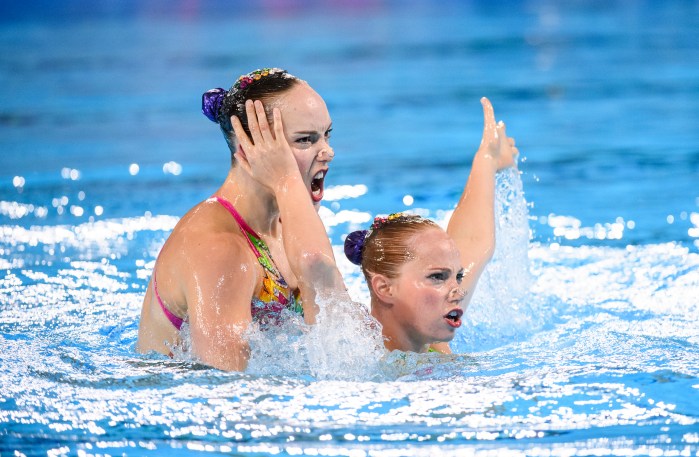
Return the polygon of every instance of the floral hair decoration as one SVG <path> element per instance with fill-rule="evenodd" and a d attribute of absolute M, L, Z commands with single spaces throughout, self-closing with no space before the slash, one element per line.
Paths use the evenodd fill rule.
<path fill-rule="evenodd" d="M 407 217 L 402 213 L 392 213 L 387 216 L 383 217 L 378 216 L 374 218 L 374 220 L 366 236 L 368 237 L 373 231 L 381 228 L 393 221 L 395 221 Z"/>
<path fill-rule="evenodd" d="M 240 76 L 229 90 L 221 88 L 215 88 L 205 92 L 202 96 L 202 113 L 213 122 L 217 123 L 221 122 L 220 118 L 225 99 L 234 100 L 236 104 L 242 102 L 239 98 L 244 90 L 254 82 L 259 80 L 267 76 L 282 73 L 286 74 L 285 70 L 278 68 L 261 68 Z"/>
<path fill-rule="evenodd" d="M 238 79 L 234 85 L 232 90 L 235 90 L 236 84 L 239 89 L 244 89 L 254 81 L 260 80 L 263 77 L 280 72 L 283 72 L 283 70 L 276 68 L 264 68 L 262 69 L 255 70 L 245 75 L 241 75 Z"/>

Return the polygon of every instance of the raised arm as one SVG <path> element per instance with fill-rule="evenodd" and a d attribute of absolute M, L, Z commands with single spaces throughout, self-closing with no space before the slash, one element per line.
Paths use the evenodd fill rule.
<path fill-rule="evenodd" d="M 466 273 L 464 280 L 464 286 L 468 292 L 467 299 L 468 300 L 485 266 L 492 256 L 495 245 L 494 201 L 495 193 L 495 175 L 497 171 L 514 166 L 517 149 L 512 138 L 507 137 L 504 122 L 496 123 L 493 108 L 489 100 L 484 97 L 480 100 L 483 106 L 484 124 L 482 140 L 473 160 L 471 171 L 463 192 L 448 224 L 447 231 L 457 244 Z"/>
<path fill-rule="evenodd" d="M 303 181 L 291 148 L 284 135 L 281 113 L 277 107 L 273 111 L 273 131 L 269 125 L 262 103 L 258 101 L 248 101 L 245 106 L 252 139 L 248 137 L 238 119 L 234 119 L 233 126 L 242 148 L 236 154 L 236 158 L 244 169 L 255 179 L 272 190 L 276 198 L 282 223 L 282 234 L 284 246 L 290 266 L 299 282 L 304 310 L 307 322 L 314 323 L 317 312 L 316 300 L 321 297 L 332 297 L 349 300 L 349 296 L 335 261 L 331 245 L 323 224 L 314 207 L 308 190 Z"/>

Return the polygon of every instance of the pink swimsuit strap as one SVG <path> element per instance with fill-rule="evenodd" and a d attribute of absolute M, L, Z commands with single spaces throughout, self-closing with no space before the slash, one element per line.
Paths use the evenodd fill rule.
<path fill-rule="evenodd" d="M 210 200 L 216 201 L 228 210 L 237 223 L 250 248 L 263 268 L 265 273 L 259 292 L 251 301 L 251 311 L 253 320 L 263 323 L 280 322 L 282 310 L 286 309 L 303 315 L 303 308 L 297 293 L 290 288 L 282 276 L 273 259 L 268 247 L 261 238 L 246 222 L 229 201 L 222 197 L 214 196 Z"/>
<path fill-rule="evenodd" d="M 240 215 L 231 203 L 227 200 L 221 197 L 217 196 L 213 196 L 212 199 L 216 201 L 220 204 L 225 207 L 234 218 L 243 232 L 249 233 L 256 237 L 256 238 L 260 238 L 258 234 L 250 227 Z M 258 259 L 261 255 L 261 254 L 255 245 L 254 245 L 247 235 L 245 238 L 249 246 Z"/>
<path fill-rule="evenodd" d="M 185 320 L 177 316 L 168 309 L 163 302 L 158 292 L 157 285 L 157 280 L 155 270 L 153 272 L 153 289 L 157 300 L 162 310 L 168 319 L 173 325 L 175 327 L 180 330 Z"/>

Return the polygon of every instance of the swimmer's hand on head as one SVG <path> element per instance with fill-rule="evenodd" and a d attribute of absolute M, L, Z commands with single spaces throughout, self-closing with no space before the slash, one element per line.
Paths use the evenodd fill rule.
<path fill-rule="evenodd" d="M 329 238 L 313 204 L 310 194 L 309 184 L 304 183 L 295 158 L 294 151 L 285 137 L 281 111 L 277 108 L 273 108 L 273 127 L 269 125 L 263 104 L 259 101 L 246 101 L 246 113 L 251 136 L 246 135 L 238 118 L 233 118 L 233 127 L 241 145 L 235 155 L 242 168 L 256 180 L 273 191 L 278 205 L 281 219 L 283 243 L 291 269 L 298 278 L 306 322 L 314 323 L 318 310 L 316 303 L 317 296 L 331 296 L 336 299 L 349 301 L 350 299 L 335 260 Z"/>
<path fill-rule="evenodd" d="M 264 107 L 262 102 L 248 100 L 245 105 L 251 137 L 247 136 L 238 117 L 233 119 L 233 127 L 240 144 L 234 157 L 240 164 L 256 181 L 272 190 L 275 195 L 283 193 L 283 189 L 289 185 L 289 181 L 303 181 L 295 160 L 292 149 L 285 137 L 279 108 L 273 108 L 273 129 L 269 125 Z"/>

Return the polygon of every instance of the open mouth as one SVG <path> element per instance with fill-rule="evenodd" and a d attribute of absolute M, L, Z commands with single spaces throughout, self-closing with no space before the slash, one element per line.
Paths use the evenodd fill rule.
<path fill-rule="evenodd" d="M 464 311 L 459 308 L 457 308 L 452 310 L 443 317 L 449 325 L 455 328 L 460 327 L 462 323 L 461 318 Z"/>
<path fill-rule="evenodd" d="M 320 171 L 315 174 L 311 182 L 311 195 L 314 202 L 318 202 L 322 200 L 324 191 L 324 181 L 326 173 L 325 171 Z"/>

